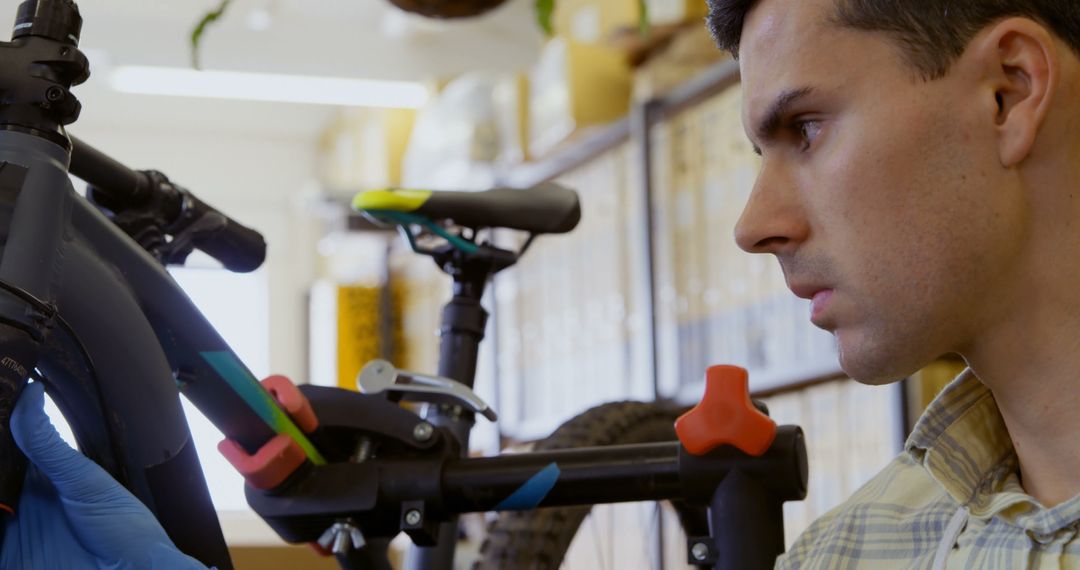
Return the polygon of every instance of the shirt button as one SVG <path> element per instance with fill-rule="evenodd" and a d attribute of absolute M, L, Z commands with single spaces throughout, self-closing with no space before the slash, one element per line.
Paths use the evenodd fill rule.
<path fill-rule="evenodd" d="M 1054 534 L 1038 533 L 1032 531 L 1028 531 L 1028 535 L 1030 539 L 1037 543 L 1041 545 L 1046 545 L 1052 542 L 1055 538 Z"/>

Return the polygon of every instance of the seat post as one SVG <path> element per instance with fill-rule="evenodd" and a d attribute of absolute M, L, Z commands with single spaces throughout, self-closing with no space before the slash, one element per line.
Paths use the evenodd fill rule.
<path fill-rule="evenodd" d="M 464 259 L 457 253 L 447 259 L 435 259 L 445 271 L 454 277 L 453 298 L 443 307 L 438 375 L 455 380 L 471 388 L 474 384 L 480 344 L 484 337 L 488 313 L 482 306 L 481 301 L 488 279 L 501 268 L 490 262 Z M 412 547 L 406 559 L 406 569 L 411 570 L 452 570 L 457 538 L 457 519 L 455 517 L 439 526 L 437 544 L 433 547 Z M 458 406 L 429 404 L 423 417 L 430 423 L 450 430 L 460 444 L 462 457 L 468 454 L 470 432 L 475 422 L 475 414 Z"/>
<path fill-rule="evenodd" d="M 440 376 L 449 377 L 471 387 L 474 383 L 479 346 L 484 337 L 488 313 L 481 305 L 481 301 L 486 283 L 486 278 L 484 282 L 474 282 L 468 283 L 456 280 L 454 284 L 454 296 L 444 307 L 442 315 L 440 355 L 438 372 Z"/>
<path fill-rule="evenodd" d="M 471 388 L 474 384 L 480 344 L 484 339 L 488 313 L 480 303 L 491 272 L 487 268 L 468 264 L 454 275 L 453 298 L 444 306 L 440 331 L 440 348 L 438 375 L 455 380 Z M 427 419 L 434 424 L 449 428 L 461 443 L 463 450 L 468 448 L 469 432 L 474 422 L 473 414 L 454 406 L 432 406 L 428 411 Z"/>

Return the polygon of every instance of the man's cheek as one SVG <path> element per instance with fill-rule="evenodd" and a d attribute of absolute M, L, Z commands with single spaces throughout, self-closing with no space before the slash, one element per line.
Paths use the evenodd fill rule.
<path fill-rule="evenodd" d="M 873 161 L 867 162 L 868 156 L 861 152 L 853 150 L 847 153 L 839 151 L 832 153 L 815 168 L 809 169 L 807 178 L 801 181 L 802 187 L 814 189 L 806 199 L 816 203 L 819 210 L 835 224 L 854 223 L 863 223 L 864 218 L 878 209 L 882 193 L 886 190 L 883 186 L 883 181 L 873 167 Z"/>

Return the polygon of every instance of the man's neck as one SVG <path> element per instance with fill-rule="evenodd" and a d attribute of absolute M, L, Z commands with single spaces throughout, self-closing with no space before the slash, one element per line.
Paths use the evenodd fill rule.
<path fill-rule="evenodd" d="M 1023 307 L 1007 326 L 998 327 L 975 348 L 965 354 L 975 373 L 992 391 L 1018 456 L 1024 490 L 1045 506 L 1052 507 L 1080 494 L 1080 299 L 1075 293 L 1075 281 L 1057 278 L 1055 283 L 1068 283 L 1070 286 L 1048 287 L 1040 291 L 1028 290 L 1029 299 L 1012 301 Z"/>
<path fill-rule="evenodd" d="M 1013 281 L 987 284 L 985 313 L 972 332 L 973 343 L 961 350 L 974 372 L 992 391 L 1019 458 L 1023 488 L 1047 508 L 1080 495 L 1080 296 L 1077 292 L 1080 274 L 1080 164 L 1074 159 L 1080 147 L 1075 127 L 1080 118 L 1073 106 L 1057 105 L 1041 131 L 1037 148 L 1017 172 L 1028 218 L 1027 234 L 1017 237 L 1025 267 L 1012 267 L 1002 274 Z M 1073 101 L 1080 92 L 1080 63 L 1074 58 L 1064 58 L 1060 101 Z"/>

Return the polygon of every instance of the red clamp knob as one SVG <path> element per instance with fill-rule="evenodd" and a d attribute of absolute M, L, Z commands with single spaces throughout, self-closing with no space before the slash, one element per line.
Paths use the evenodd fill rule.
<path fill-rule="evenodd" d="M 249 455 L 236 441 L 226 438 L 219 443 L 218 450 L 244 477 L 247 482 L 254 487 L 265 490 L 271 489 L 279 485 L 306 460 L 306 454 L 292 438 L 284 434 L 278 434 L 266 443 L 253 455 Z M 276 375 L 262 380 L 262 385 L 285 410 L 301 430 L 307 433 L 313 432 L 318 426 L 318 421 L 308 400 L 287 377 Z"/>
<path fill-rule="evenodd" d="M 755 407 L 750 399 L 747 370 L 734 366 L 714 366 L 707 369 L 705 393 L 700 403 L 676 421 L 675 427 L 679 440 L 688 451 L 695 455 L 704 455 L 723 445 L 731 445 L 751 456 L 761 456 L 770 448 L 776 436 L 776 425 L 774 421 Z"/>

